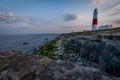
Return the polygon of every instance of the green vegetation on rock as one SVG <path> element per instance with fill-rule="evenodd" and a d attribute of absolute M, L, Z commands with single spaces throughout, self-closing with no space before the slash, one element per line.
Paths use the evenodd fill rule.
<path fill-rule="evenodd" d="M 39 48 L 37 52 L 38 54 L 49 57 L 49 58 L 56 59 L 55 56 L 54 52 L 56 51 L 57 47 L 55 45 L 56 43 L 59 39 L 59 37 L 58 37 L 54 39 L 50 41 L 49 41 Z"/>
<path fill-rule="evenodd" d="M 120 33 L 120 27 L 111 29 L 101 30 L 92 31 L 80 32 L 73 32 L 72 35 L 84 35 L 88 36 L 89 35 L 94 35 L 107 34 L 115 34 Z"/>

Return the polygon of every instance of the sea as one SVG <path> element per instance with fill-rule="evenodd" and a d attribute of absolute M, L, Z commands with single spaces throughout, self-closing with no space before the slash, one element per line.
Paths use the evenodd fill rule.
<path fill-rule="evenodd" d="M 28 53 L 32 53 L 35 51 L 33 50 L 41 46 L 42 45 L 43 45 L 48 41 L 53 39 L 59 35 L 60 34 L 16 34 L 12 35 L 0 35 L 0 53 L 2 53 L 10 51 L 16 51 Z"/>

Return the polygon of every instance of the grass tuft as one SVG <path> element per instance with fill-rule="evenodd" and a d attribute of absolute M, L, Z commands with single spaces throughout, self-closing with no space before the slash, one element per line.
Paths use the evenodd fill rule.
<path fill-rule="evenodd" d="M 42 46 L 38 49 L 37 53 L 40 55 L 46 56 L 53 59 L 56 59 L 55 56 L 54 52 L 56 51 L 57 47 L 55 46 L 57 41 L 59 40 L 59 37 L 58 37 L 53 40 L 49 41 Z"/>

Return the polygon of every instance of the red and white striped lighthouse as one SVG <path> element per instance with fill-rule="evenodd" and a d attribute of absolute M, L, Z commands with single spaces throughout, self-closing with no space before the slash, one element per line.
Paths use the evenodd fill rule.
<path fill-rule="evenodd" d="M 96 7 L 94 10 L 93 17 L 92 26 L 92 30 L 97 30 L 98 22 L 98 17 L 97 19 L 98 13 L 98 11 Z"/>

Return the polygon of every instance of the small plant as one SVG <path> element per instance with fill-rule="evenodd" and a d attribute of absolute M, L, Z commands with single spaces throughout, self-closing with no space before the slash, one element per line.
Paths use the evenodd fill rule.
<path fill-rule="evenodd" d="M 50 41 L 49 41 L 39 48 L 37 52 L 38 54 L 49 57 L 49 58 L 56 59 L 55 56 L 54 51 L 55 53 L 56 47 L 55 45 L 56 43 L 59 39 L 59 37 L 55 38 L 54 40 Z"/>

